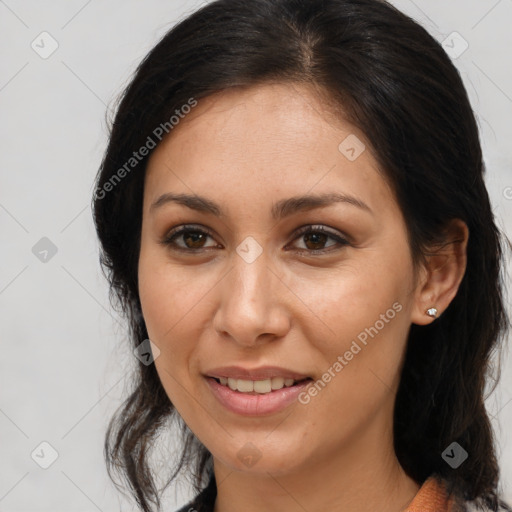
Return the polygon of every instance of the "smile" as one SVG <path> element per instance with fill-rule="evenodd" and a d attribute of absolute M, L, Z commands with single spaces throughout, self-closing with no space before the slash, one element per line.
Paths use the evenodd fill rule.
<path fill-rule="evenodd" d="M 279 377 L 275 377 L 263 380 L 249 380 L 221 377 L 215 380 L 221 384 L 221 385 L 229 387 L 232 391 L 238 391 L 243 393 L 264 394 L 281 389 L 285 387 L 290 387 L 304 380 L 308 380 L 308 378 L 300 380 L 296 380 L 289 378 Z"/>
<path fill-rule="evenodd" d="M 225 383 L 221 383 L 221 378 L 206 377 L 206 381 L 212 394 L 223 408 L 238 415 L 247 416 L 258 416 L 274 414 L 282 411 L 295 402 L 300 394 L 313 380 L 309 377 L 299 381 L 277 377 L 257 381 L 229 378 L 222 378 Z"/>

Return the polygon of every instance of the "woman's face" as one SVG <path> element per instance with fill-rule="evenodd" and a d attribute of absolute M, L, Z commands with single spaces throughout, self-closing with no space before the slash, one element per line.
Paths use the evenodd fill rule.
<path fill-rule="evenodd" d="M 404 220 L 395 198 L 380 174 L 360 131 L 348 123 L 334 120 L 311 89 L 298 85 L 273 84 L 244 89 L 231 89 L 201 100 L 154 151 L 148 164 L 145 182 L 139 277 L 140 299 L 149 337 L 161 352 L 154 362 L 166 393 L 186 423 L 219 462 L 231 469 L 282 474 L 324 462 L 338 452 L 362 454 L 392 449 L 392 413 L 410 323 L 423 321 L 413 284 L 413 269 Z M 280 389 L 289 377 L 299 381 L 306 377 L 310 380 Z M 182 196 L 180 201 L 162 198 L 165 194 Z M 228 376 L 233 390 L 223 384 Z M 186 232 L 175 233 L 186 225 Z"/>

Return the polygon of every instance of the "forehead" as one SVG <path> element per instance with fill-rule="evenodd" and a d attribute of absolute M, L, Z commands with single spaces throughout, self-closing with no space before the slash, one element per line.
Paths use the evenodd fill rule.
<path fill-rule="evenodd" d="M 286 83 L 271 83 L 247 87 L 235 87 L 223 90 L 201 99 L 196 106 L 187 115 L 183 116 L 153 154 L 155 158 L 166 148 L 172 147 L 175 153 L 185 146 L 196 145 L 196 151 L 187 156 L 198 156 L 210 147 L 210 142 L 215 144 L 217 149 L 229 150 L 232 155 L 247 150 L 257 153 L 260 159 L 264 158 L 263 151 L 257 151 L 261 144 L 266 143 L 265 149 L 272 149 L 272 153 L 281 154 L 288 149 L 300 154 L 317 146 L 319 139 L 326 139 L 327 144 L 334 135 L 334 142 L 343 134 L 357 133 L 360 139 L 364 139 L 364 135 L 352 125 L 336 116 L 326 103 L 310 85 Z M 241 148 L 239 142 L 245 144 Z"/>
<path fill-rule="evenodd" d="M 369 202 L 389 201 L 391 192 L 381 175 L 376 162 L 370 153 L 364 134 L 357 128 L 333 113 L 326 101 L 309 86 L 294 84 L 266 84 L 247 88 L 234 88 L 221 91 L 200 100 L 190 113 L 185 115 L 153 152 L 146 169 L 145 194 L 148 200 L 169 189 L 190 193 L 215 194 L 227 199 L 235 194 L 251 197 L 258 191 L 263 198 L 275 194 L 299 195 L 309 192 L 331 192 L 333 188 L 342 188 L 344 192 L 365 195 Z M 345 153 L 347 148 L 355 149 L 357 158 L 353 158 L 354 152 Z"/>

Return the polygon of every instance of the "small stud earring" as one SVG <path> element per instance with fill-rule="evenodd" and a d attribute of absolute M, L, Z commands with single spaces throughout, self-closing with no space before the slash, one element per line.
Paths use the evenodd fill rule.
<path fill-rule="evenodd" d="M 438 315 L 438 310 L 434 307 L 430 308 L 426 311 L 426 314 L 436 319 Z"/>

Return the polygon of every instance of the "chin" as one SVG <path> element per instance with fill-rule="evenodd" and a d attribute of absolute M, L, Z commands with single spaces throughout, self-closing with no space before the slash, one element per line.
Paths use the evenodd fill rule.
<path fill-rule="evenodd" d="M 222 457 L 223 462 L 229 469 L 234 471 L 248 473 L 256 475 L 259 474 L 268 476 L 268 474 L 275 476 L 290 474 L 299 469 L 301 465 L 305 462 L 301 456 L 300 460 L 296 455 L 300 454 L 301 447 L 294 448 L 292 447 L 288 450 L 276 450 L 274 446 L 263 447 L 257 448 L 258 442 L 253 443 L 249 441 L 229 454 L 228 458 Z"/>

